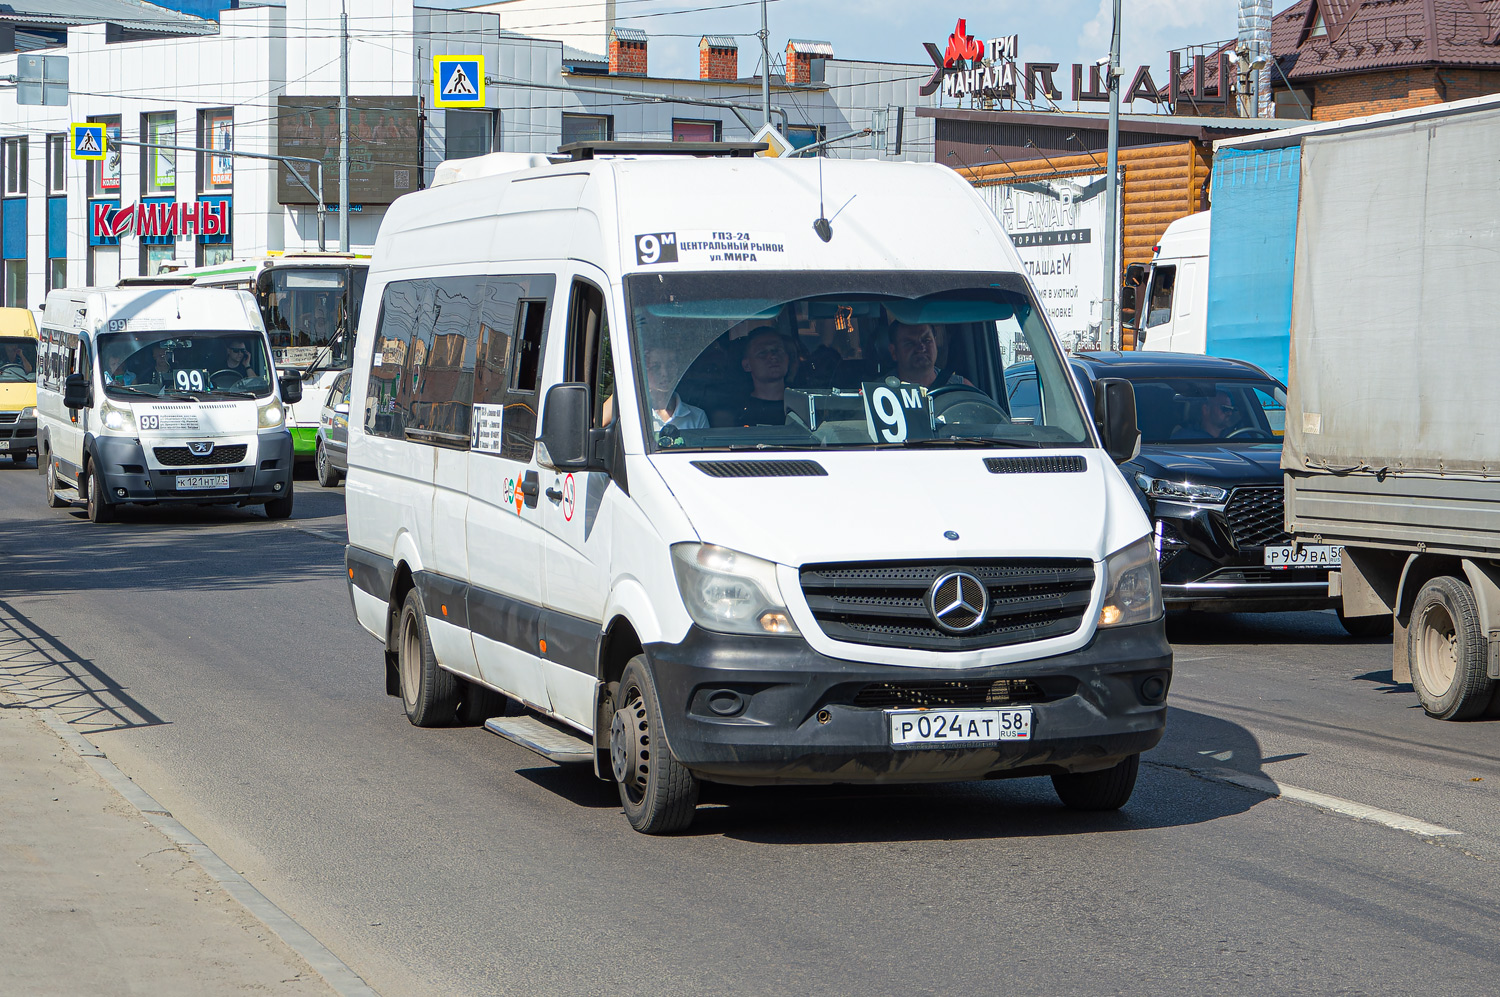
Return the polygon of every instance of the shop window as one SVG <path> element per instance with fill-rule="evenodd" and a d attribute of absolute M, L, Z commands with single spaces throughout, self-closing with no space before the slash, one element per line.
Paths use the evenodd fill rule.
<path fill-rule="evenodd" d="M 715 142 L 720 141 L 721 133 L 721 121 L 702 121 L 678 119 L 673 119 L 672 126 L 672 142 Z"/>
<path fill-rule="evenodd" d="M 609 115 L 564 114 L 562 116 L 562 134 L 561 145 L 567 145 L 578 142 L 590 142 L 607 141 L 613 139 L 614 127 L 613 116 Z"/>
<path fill-rule="evenodd" d="M 463 159 L 489 154 L 498 148 L 498 112 L 487 110 L 447 110 L 445 114 L 445 159 Z"/>
<path fill-rule="evenodd" d="M 89 196 L 99 198 L 119 197 L 121 183 L 122 149 L 118 142 L 121 136 L 120 117 L 96 117 L 88 120 L 106 124 L 106 147 L 104 160 L 88 160 Z"/>
<path fill-rule="evenodd" d="M 173 262 L 175 255 L 175 246 L 171 243 L 163 245 L 143 244 L 141 248 L 140 273 L 145 276 L 154 276 L 161 272 L 163 265 Z"/>
<path fill-rule="evenodd" d="M 8 197 L 25 196 L 27 179 L 27 139 L 23 137 L 4 139 L 3 146 L 4 195 Z"/>
<path fill-rule="evenodd" d="M 117 284 L 121 276 L 120 250 L 118 246 L 98 246 L 89 248 L 87 282 L 89 286 L 113 286 Z"/>
<path fill-rule="evenodd" d="M 67 287 L 67 260 L 61 258 L 48 260 L 47 281 L 47 291 Z"/>
<path fill-rule="evenodd" d="M 52 134 L 47 137 L 47 194 L 52 195 L 66 195 L 67 134 Z"/>
<path fill-rule="evenodd" d="M 228 262 L 233 258 L 232 244 L 208 244 L 199 242 L 197 246 L 196 261 L 197 266 L 213 266 Z"/>
<path fill-rule="evenodd" d="M 148 114 L 142 116 L 142 132 L 149 145 L 142 148 L 142 175 L 143 191 L 148 194 L 173 193 L 176 187 L 175 165 L 177 152 L 171 147 L 176 145 L 176 117 L 174 112 Z"/>
<path fill-rule="evenodd" d="M 27 261 L 22 259 L 4 261 L 4 303 L 6 307 L 18 308 L 27 307 Z"/>
<path fill-rule="evenodd" d="M 198 125 L 197 146 L 202 149 L 229 151 L 233 149 L 233 110 L 226 108 L 202 110 L 198 111 Z M 197 166 L 198 188 L 201 193 L 225 190 L 231 187 L 233 182 L 233 156 L 210 153 L 197 153 Z"/>
<path fill-rule="evenodd" d="M 801 125 L 793 125 L 787 127 L 786 134 L 787 141 L 793 148 L 798 149 L 823 141 L 826 137 L 826 130 L 823 126 Z M 823 154 L 820 149 L 819 154 Z"/>

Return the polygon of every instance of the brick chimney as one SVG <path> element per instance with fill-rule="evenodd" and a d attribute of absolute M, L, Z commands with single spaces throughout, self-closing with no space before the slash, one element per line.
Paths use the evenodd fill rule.
<path fill-rule="evenodd" d="M 738 80 L 738 58 L 737 43 L 733 37 L 706 35 L 700 40 L 700 80 Z"/>
<path fill-rule="evenodd" d="M 639 29 L 615 27 L 611 29 L 608 46 L 609 74 L 614 75 L 647 76 L 647 34 Z"/>
<path fill-rule="evenodd" d="M 803 85 L 823 82 L 823 60 L 833 57 L 833 48 L 830 42 L 801 39 L 792 39 L 787 43 L 785 65 L 785 82 L 790 85 Z"/>

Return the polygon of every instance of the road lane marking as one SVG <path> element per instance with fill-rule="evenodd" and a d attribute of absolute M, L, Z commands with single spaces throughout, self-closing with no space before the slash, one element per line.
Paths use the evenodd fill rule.
<path fill-rule="evenodd" d="M 1425 837 L 1458 836 L 1462 832 L 1391 811 L 1280 782 L 1262 774 L 1245 772 L 1224 768 L 1202 769 L 1167 765 L 1151 762 L 1160 767 L 1175 768 L 1201 778 L 1228 784 L 1270 796 L 1293 800 L 1321 809 Z"/>

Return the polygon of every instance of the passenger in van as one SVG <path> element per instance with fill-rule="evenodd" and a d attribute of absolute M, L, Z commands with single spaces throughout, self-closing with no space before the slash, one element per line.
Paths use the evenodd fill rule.
<path fill-rule="evenodd" d="M 737 425 L 781 425 L 785 423 L 785 393 L 792 362 L 792 352 L 783 336 L 774 326 L 765 326 L 750 334 L 746 341 L 741 367 L 751 377 L 752 389 L 738 413 Z"/>
<path fill-rule="evenodd" d="M 970 385 L 968 381 L 952 370 L 940 369 L 937 364 L 938 342 L 932 326 L 927 324 L 909 324 L 893 320 L 890 327 L 889 351 L 895 364 L 895 374 L 904 382 L 935 388 L 953 385 Z"/>

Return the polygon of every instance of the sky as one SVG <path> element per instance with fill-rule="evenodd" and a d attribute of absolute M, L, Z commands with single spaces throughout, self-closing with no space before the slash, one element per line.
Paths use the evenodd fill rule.
<path fill-rule="evenodd" d="M 968 34 L 983 39 L 1013 34 L 1020 35 L 1020 62 L 1057 62 L 1063 65 L 1057 85 L 1070 97 L 1071 63 L 1090 63 L 1108 54 L 1113 0 L 1034 0 L 1003 4 L 956 0 L 768 0 L 768 28 L 774 55 L 791 37 L 830 41 L 839 57 L 930 64 L 921 43 L 930 40 L 942 49 L 958 18 L 966 18 Z M 758 58 L 759 0 L 617 0 L 617 24 L 644 29 L 650 37 L 649 54 L 651 74 L 697 78 L 697 41 L 705 32 L 739 35 L 741 74 L 750 76 Z M 1233 38 L 1237 29 L 1237 0 L 1122 0 L 1122 57 L 1127 87 L 1137 65 L 1150 64 L 1157 85 L 1166 83 L 1169 49 Z M 586 0 L 556 0 L 560 23 L 564 20 Z M 1272 0 L 1277 13 L 1293 0 Z M 1140 101 L 1134 109 L 1144 113 L 1154 108 Z"/>

